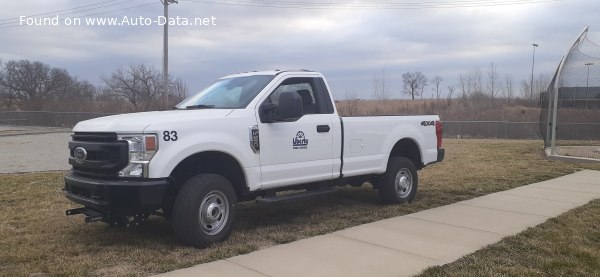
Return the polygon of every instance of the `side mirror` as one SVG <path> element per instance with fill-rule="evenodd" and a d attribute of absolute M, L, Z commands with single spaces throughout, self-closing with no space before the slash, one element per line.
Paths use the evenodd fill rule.
<path fill-rule="evenodd" d="M 283 121 L 288 121 L 296 119 L 302 117 L 303 113 L 303 102 L 301 97 L 298 93 L 294 92 L 282 92 L 279 96 L 279 111 L 278 120 Z"/>
<path fill-rule="evenodd" d="M 271 123 L 276 121 L 277 119 L 277 111 L 278 105 L 273 103 L 264 103 L 260 106 L 259 111 L 259 115 L 261 122 L 266 123 Z"/>
<path fill-rule="evenodd" d="M 299 118 L 303 115 L 303 104 L 302 99 L 297 93 L 293 92 L 281 92 L 279 96 L 279 104 L 267 103 L 262 104 L 259 109 L 259 114 L 261 122 L 266 123 L 270 123 L 278 121 L 292 121 Z"/>

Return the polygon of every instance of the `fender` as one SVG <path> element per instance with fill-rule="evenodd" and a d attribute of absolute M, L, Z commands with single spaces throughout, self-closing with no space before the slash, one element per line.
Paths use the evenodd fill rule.
<path fill-rule="evenodd" d="M 396 144 L 403 139 L 409 139 L 415 143 L 419 149 L 419 153 L 423 161 L 423 153 L 421 144 L 419 142 L 425 141 L 424 138 L 423 132 L 420 132 L 417 126 L 411 126 L 403 124 L 404 125 L 397 126 L 389 132 L 391 135 L 387 137 L 384 143 L 384 147 L 382 153 L 391 154 L 392 150 Z M 388 159 L 384 160 L 380 166 L 383 170 L 385 172 L 389 158 L 388 155 Z"/>
<path fill-rule="evenodd" d="M 436 130 L 434 125 L 413 124 L 413 125 L 403 124 L 394 128 L 390 133 L 394 135 L 389 136 L 385 143 L 386 147 L 386 153 L 390 153 L 396 143 L 402 139 L 407 138 L 412 140 L 418 146 L 421 157 L 421 160 L 424 166 L 430 163 L 437 161 L 437 141 L 432 138 L 436 138 Z M 440 119 L 436 116 L 435 121 Z"/>
<path fill-rule="evenodd" d="M 260 164 L 259 155 L 253 152 L 249 145 L 248 136 L 248 127 L 254 123 L 253 117 L 242 117 L 235 116 L 204 121 L 206 120 L 195 121 L 182 126 L 172 126 L 152 125 L 145 130 L 145 133 L 161 133 L 162 130 L 175 130 L 179 133 L 177 141 L 167 141 L 161 140 L 159 144 L 159 148 L 149 165 L 149 178 L 164 178 L 169 176 L 178 164 L 190 156 L 198 153 L 210 151 L 222 152 L 231 156 L 239 163 L 246 177 L 246 182 L 249 186 L 250 191 L 260 188 Z"/>

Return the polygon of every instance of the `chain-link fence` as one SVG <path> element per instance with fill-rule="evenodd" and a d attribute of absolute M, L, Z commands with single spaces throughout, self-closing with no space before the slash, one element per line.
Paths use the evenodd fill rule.
<path fill-rule="evenodd" d="M 540 131 L 546 147 L 550 149 L 551 155 L 556 155 L 596 159 L 600 160 L 600 110 L 600 46 L 587 38 L 588 28 L 586 28 L 575 41 L 573 45 L 561 61 L 546 93 L 542 94 L 540 100 L 541 107 L 540 124 Z"/>
<path fill-rule="evenodd" d="M 8 111 L 4 112 L 0 112 L 0 125 L 10 125 L 33 126 L 60 127 L 73 127 L 77 122 L 94 118 L 111 115 L 107 113 L 70 112 L 55 112 L 33 111 Z"/>
<path fill-rule="evenodd" d="M 506 139 L 540 139 L 541 135 L 538 126 L 539 122 L 519 122 L 497 121 L 443 121 L 444 133 L 444 137 L 451 138 L 483 138 Z"/>
<path fill-rule="evenodd" d="M 476 138 L 499 139 L 541 139 L 542 135 L 538 126 L 539 122 L 520 122 L 498 121 L 444 121 L 444 138 Z M 98 117 L 110 115 L 102 113 L 60 112 L 0 112 L 0 125 L 42 126 L 51 127 L 73 127 L 77 122 Z M 600 124 L 578 124 L 560 123 L 560 129 L 564 131 L 564 135 L 568 138 L 577 138 L 581 135 L 580 130 L 585 130 L 590 138 L 600 133 Z"/>

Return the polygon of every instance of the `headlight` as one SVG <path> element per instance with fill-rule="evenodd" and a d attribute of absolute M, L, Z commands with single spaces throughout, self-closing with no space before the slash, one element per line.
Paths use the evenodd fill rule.
<path fill-rule="evenodd" d="M 119 172 L 119 176 L 124 177 L 148 177 L 148 164 L 158 149 L 157 140 L 158 142 L 156 135 L 121 135 L 118 140 L 123 140 L 128 143 L 129 153 L 129 164 Z"/>

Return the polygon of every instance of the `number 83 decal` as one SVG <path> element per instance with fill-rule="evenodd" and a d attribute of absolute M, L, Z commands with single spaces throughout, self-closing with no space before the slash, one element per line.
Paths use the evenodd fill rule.
<path fill-rule="evenodd" d="M 163 134 L 163 140 L 166 141 L 177 141 L 178 139 L 177 131 L 164 131 Z"/>

